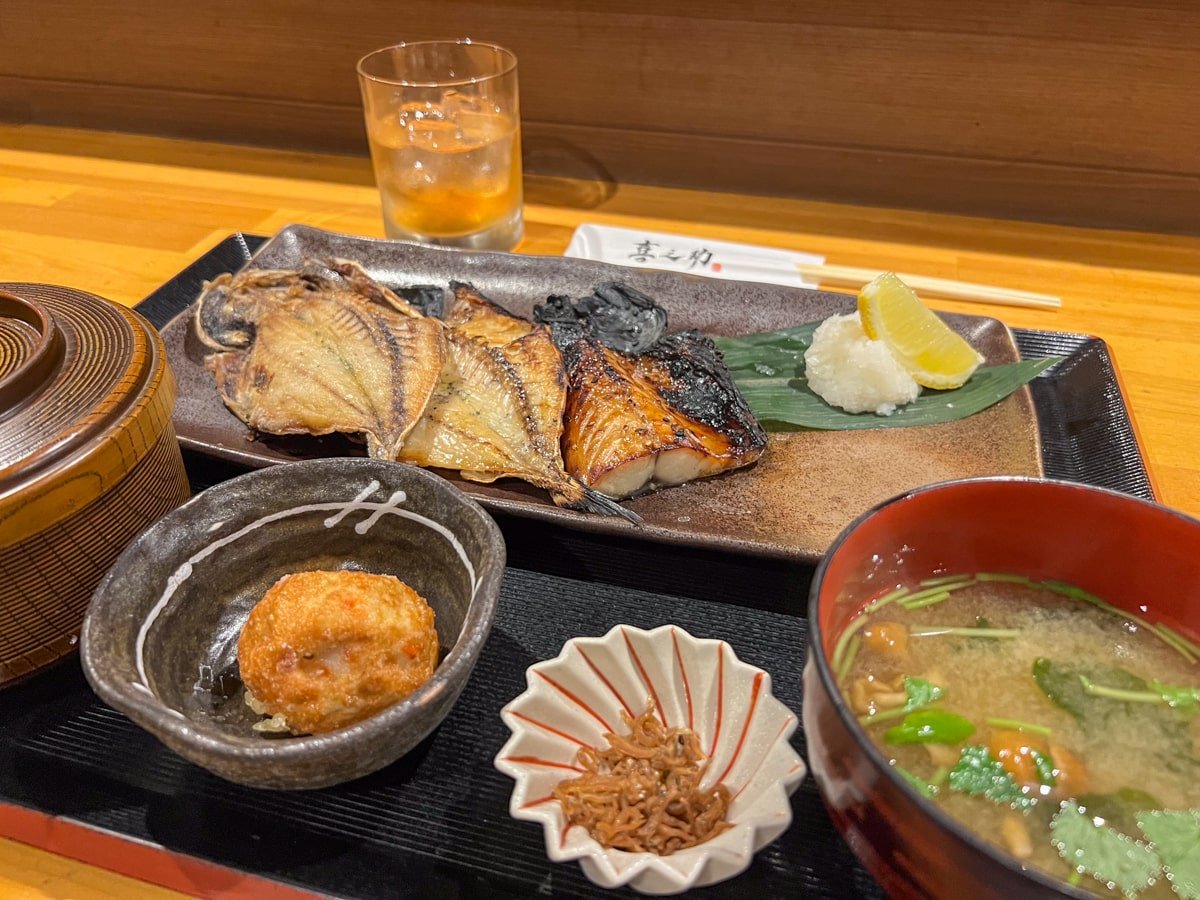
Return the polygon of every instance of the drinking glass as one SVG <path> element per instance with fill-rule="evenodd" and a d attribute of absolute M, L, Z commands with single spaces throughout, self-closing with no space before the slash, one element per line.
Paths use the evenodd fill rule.
<path fill-rule="evenodd" d="M 522 175 L 516 56 L 510 51 L 496 45 L 465 40 L 403 43 L 372 52 L 361 59 L 357 66 L 374 172 L 381 197 L 385 229 L 389 237 L 467 248 L 511 250 L 522 237 Z"/>

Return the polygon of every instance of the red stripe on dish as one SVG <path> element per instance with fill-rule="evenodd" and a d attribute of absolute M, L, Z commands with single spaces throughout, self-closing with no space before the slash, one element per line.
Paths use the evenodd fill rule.
<path fill-rule="evenodd" d="M 528 809 L 542 805 L 543 805 L 556 799 L 553 795 L 548 795 L 532 801 L 527 802 L 520 807 L 520 809 Z"/>
<path fill-rule="evenodd" d="M 680 652 L 676 634 L 676 630 L 673 626 L 671 632 L 675 655 L 679 666 L 682 678 L 688 710 L 688 721 L 687 726 L 689 730 L 694 730 L 694 722 L 693 701 L 689 681 L 684 663 Z"/>
<path fill-rule="evenodd" d="M 626 631 L 622 628 L 622 633 L 628 650 L 634 663 L 640 674 L 644 684 L 650 692 L 654 704 L 658 712 L 659 719 L 665 727 L 670 727 L 665 717 L 664 711 L 657 692 L 643 664 Z"/>
<path fill-rule="evenodd" d="M 777 744 L 787 728 L 794 721 L 793 717 L 789 716 L 780 728 L 776 736 L 768 746 L 755 768 L 743 785 L 732 798 L 730 802 L 737 799 L 752 782 L 757 775 L 776 744 Z M 793 767 L 789 774 L 794 771 L 796 767 Z"/>
<path fill-rule="evenodd" d="M 587 743 L 561 730 L 521 712 L 515 710 L 510 713 L 515 717 L 527 722 L 550 733 L 554 734 L 581 747 L 587 747 L 592 746 Z"/>
<path fill-rule="evenodd" d="M 764 673 L 760 671 L 755 676 L 752 684 L 749 708 L 733 755 L 721 776 L 716 780 L 715 784 L 723 783 L 737 761 L 744 747 L 749 728 L 759 699 Z"/>
<path fill-rule="evenodd" d="M 568 833 L 573 826 L 569 821 L 563 827 L 560 833 L 560 849 L 565 846 Z"/>
<path fill-rule="evenodd" d="M 599 668 L 590 658 L 582 648 L 579 648 L 579 652 L 587 664 L 620 703 L 628 715 L 632 718 L 635 714 L 629 705 L 611 682 Z"/>
<path fill-rule="evenodd" d="M 603 726 L 606 732 L 612 733 L 616 730 L 607 722 L 593 709 L 576 695 L 549 676 L 544 673 L 539 671 L 537 673 L 541 678 L 549 683 L 558 691 L 590 715 Z"/>
<path fill-rule="evenodd" d="M 803 768 L 803 763 L 797 763 L 789 769 L 787 774 L 793 774 Z"/>
<path fill-rule="evenodd" d="M 718 684 L 716 694 L 716 711 L 714 731 L 708 755 L 710 759 L 715 753 L 723 722 L 724 673 L 724 644 L 718 644 Z"/>
<path fill-rule="evenodd" d="M 537 757 L 529 756 L 511 756 L 503 758 L 505 761 L 573 771 L 583 773 L 584 769 L 569 763 L 565 763 L 542 759 Z"/>

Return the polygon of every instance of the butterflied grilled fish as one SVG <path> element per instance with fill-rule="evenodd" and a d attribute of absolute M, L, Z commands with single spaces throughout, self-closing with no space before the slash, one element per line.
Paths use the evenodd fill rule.
<path fill-rule="evenodd" d="M 514 317 L 485 298 L 468 285 L 455 284 L 453 301 L 446 315 L 449 353 L 436 389 L 424 415 L 401 448 L 400 459 L 425 466 L 459 470 L 466 479 L 487 483 L 503 477 L 516 477 L 548 490 L 558 505 L 621 516 L 635 521 L 637 517 L 601 495 L 595 494 L 565 472 L 560 448 L 567 389 L 562 359 L 546 327 Z"/>
<path fill-rule="evenodd" d="M 236 275 L 225 273 L 205 284 L 197 303 L 193 320 L 197 336 L 207 346 L 217 351 L 248 347 L 255 335 L 257 320 L 276 303 L 333 288 L 318 277 L 292 270 L 253 270 Z"/>
<path fill-rule="evenodd" d="M 453 299 L 445 317 L 446 323 L 454 332 L 480 341 L 488 347 L 497 350 L 518 374 L 534 420 L 531 429 L 539 453 L 552 460 L 559 470 L 563 468 L 560 445 L 566 399 L 566 376 L 561 356 L 546 326 L 515 317 L 483 296 L 473 286 L 452 282 Z"/>
<path fill-rule="evenodd" d="M 753 463 L 766 448 L 766 435 L 739 392 L 712 340 L 692 331 L 661 336 L 636 356 L 622 353 L 607 345 L 588 320 L 598 305 L 604 309 L 606 293 L 599 292 L 573 307 L 565 298 L 553 298 L 538 311 L 539 318 L 552 324 L 555 341 L 562 351 L 568 376 L 568 398 L 565 411 L 564 458 L 567 471 L 586 485 L 611 497 L 625 497 L 651 489 L 688 482 Z M 632 302 L 610 290 L 617 303 L 608 303 L 604 335 L 618 333 L 621 310 L 626 308 L 644 322 L 648 312 L 641 294 Z M 625 328 L 625 334 L 641 335 L 643 329 Z"/>
<path fill-rule="evenodd" d="M 423 313 L 392 290 L 376 281 L 354 261 L 341 259 L 333 259 L 328 262 L 332 271 L 343 277 L 351 289 L 369 300 L 390 306 L 403 315 L 411 317 L 421 317 Z"/>
<path fill-rule="evenodd" d="M 195 312 L 197 331 L 207 344 L 225 350 L 207 357 L 206 364 L 226 405 L 251 428 L 274 435 L 349 433 L 364 434 L 371 457 L 395 460 L 405 439 L 427 407 L 447 355 L 444 326 L 438 321 L 407 311 L 390 299 L 351 289 L 342 280 L 309 273 L 248 273 L 230 278 L 223 276 L 207 286 Z"/>
<path fill-rule="evenodd" d="M 198 300 L 194 321 L 199 339 L 211 349 L 226 350 L 248 346 L 255 336 L 255 321 L 276 303 L 286 300 L 344 291 L 358 294 L 364 299 L 385 304 L 403 315 L 416 317 L 422 315 L 411 304 L 375 281 L 354 262 L 334 259 L 327 264 L 308 258 L 300 270 L 276 270 L 252 269 L 233 274 L 225 273 L 205 284 Z"/>

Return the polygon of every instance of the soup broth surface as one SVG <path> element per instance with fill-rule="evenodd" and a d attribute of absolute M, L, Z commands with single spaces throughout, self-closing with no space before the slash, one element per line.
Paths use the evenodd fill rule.
<path fill-rule="evenodd" d="M 1200 717 L 1146 697 L 1151 682 L 1193 687 L 1200 683 L 1197 665 L 1143 625 L 1112 611 L 1035 586 L 989 580 L 954 589 L 949 597 L 910 610 L 898 600 L 866 614 L 849 642 L 839 682 L 842 692 L 877 747 L 912 780 L 931 787 L 932 800 L 967 827 L 1017 856 L 1023 863 L 1102 895 L 1121 895 L 1093 877 L 1075 875 L 1053 843 L 1049 823 L 1064 801 L 1078 801 L 1090 815 L 1109 815 L 1106 824 L 1141 840 L 1135 815 L 1149 808 L 1184 810 L 1200 806 Z M 943 690 L 942 697 L 923 708 L 959 714 L 975 728 L 973 733 L 958 742 L 897 743 L 886 735 L 904 721 L 905 677 L 924 679 Z M 989 747 L 989 757 L 1001 763 L 1029 800 L 1011 804 L 956 790 L 948 773 L 961 761 L 962 748 Z M 1081 675 L 1095 685 L 1133 692 L 1142 698 L 1135 701 L 1087 693 Z M 976 629 L 987 638 L 958 634 L 918 635 L 920 628 Z M 1053 786 L 1042 783 L 1031 750 L 1051 764 Z M 1165 877 L 1138 896 L 1174 897 Z"/>

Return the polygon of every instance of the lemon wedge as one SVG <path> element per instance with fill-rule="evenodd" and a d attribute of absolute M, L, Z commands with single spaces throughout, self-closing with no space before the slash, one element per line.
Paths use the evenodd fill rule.
<path fill-rule="evenodd" d="M 949 328 L 934 312 L 924 305 L 917 295 L 894 274 L 885 272 L 863 287 L 858 296 L 858 308 L 863 328 L 869 338 L 882 341 L 892 352 L 900 364 L 920 386 L 935 389 L 953 389 L 963 385 L 983 361 L 983 357 L 965 340 Z"/>

